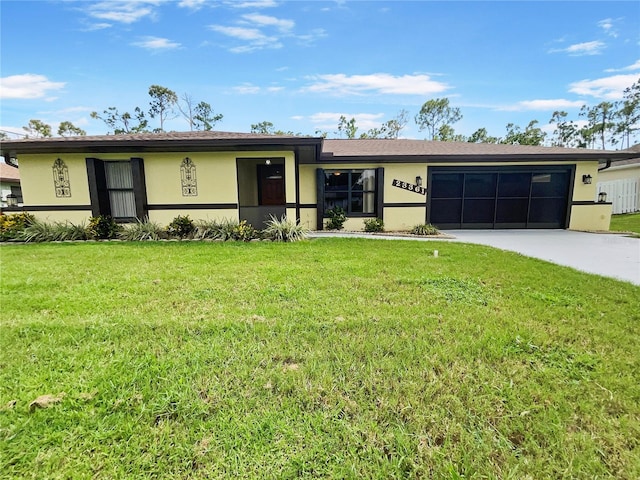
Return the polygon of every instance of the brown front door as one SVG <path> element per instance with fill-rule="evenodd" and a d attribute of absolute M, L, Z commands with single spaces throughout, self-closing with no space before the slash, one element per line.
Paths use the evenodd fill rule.
<path fill-rule="evenodd" d="M 259 205 L 285 205 L 284 172 L 284 165 L 258 165 L 259 199 Z"/>

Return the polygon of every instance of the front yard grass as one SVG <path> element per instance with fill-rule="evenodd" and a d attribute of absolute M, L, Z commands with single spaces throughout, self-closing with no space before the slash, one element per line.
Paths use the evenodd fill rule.
<path fill-rule="evenodd" d="M 247 478 L 640 478 L 640 287 L 486 247 L 448 243 L 333 238 L 291 244 L 170 242 L 1 245 L 0 382 L 0 478 Z M 59 399 L 44 409 L 30 403 L 45 393 Z"/>
<path fill-rule="evenodd" d="M 613 231 L 632 232 L 640 236 L 640 212 L 637 213 L 630 213 L 626 214 L 612 215 L 611 219 L 610 230 Z"/>

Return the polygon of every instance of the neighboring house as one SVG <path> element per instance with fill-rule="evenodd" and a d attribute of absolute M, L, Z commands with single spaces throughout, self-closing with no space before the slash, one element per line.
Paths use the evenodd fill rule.
<path fill-rule="evenodd" d="M 146 218 L 166 226 L 176 215 L 188 215 L 193 219 L 245 219 L 258 228 L 272 215 L 296 219 L 311 229 L 323 230 L 328 210 L 338 205 L 347 212 L 347 230 L 361 230 L 365 218 L 383 218 L 387 230 L 405 230 L 427 221 L 442 228 L 567 228 L 581 230 L 608 230 L 612 204 L 594 202 L 599 159 L 630 159 L 630 153 L 545 147 L 381 139 L 331 140 L 322 138 L 217 132 L 172 133 L 25 139 L 2 142 L 3 155 L 19 159 L 25 203 L 24 209 L 46 220 L 80 222 L 98 214 L 110 215 L 123 222 Z"/>
<path fill-rule="evenodd" d="M 0 162 L 0 187 L 1 207 L 7 207 L 7 196 L 13 194 L 16 198 L 18 202 L 18 205 L 22 205 L 22 195 L 20 183 L 20 174 L 18 168 L 7 164 L 3 162 Z"/>
<path fill-rule="evenodd" d="M 635 154 L 635 158 L 613 160 L 609 168 L 599 167 L 603 169 L 598 173 L 597 194 L 603 192 L 607 192 L 607 200 L 612 203 L 612 213 L 617 214 L 629 213 L 633 212 L 640 211 L 640 143 L 623 152 Z"/>

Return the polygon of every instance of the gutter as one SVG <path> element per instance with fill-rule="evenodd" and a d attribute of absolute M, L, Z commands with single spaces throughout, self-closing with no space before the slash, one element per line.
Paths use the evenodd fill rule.
<path fill-rule="evenodd" d="M 612 161 L 609 157 L 606 161 L 606 165 L 604 167 L 600 167 L 598 168 L 598 172 L 603 171 L 611 167 Z"/>

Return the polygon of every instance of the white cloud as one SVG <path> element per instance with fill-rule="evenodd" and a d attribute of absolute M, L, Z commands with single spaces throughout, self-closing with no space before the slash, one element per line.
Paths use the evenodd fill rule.
<path fill-rule="evenodd" d="M 598 22 L 598 26 L 603 29 L 604 32 L 608 35 L 614 38 L 618 38 L 618 33 L 616 29 L 615 28 L 614 24 L 616 20 L 609 18 L 608 18 Z"/>
<path fill-rule="evenodd" d="M 638 80 L 637 74 L 628 74 L 626 75 L 616 75 L 599 79 L 591 80 L 583 80 L 570 84 L 569 91 L 578 95 L 591 96 L 598 99 L 609 100 L 618 100 L 622 99 L 624 90 L 629 87 Z"/>
<path fill-rule="evenodd" d="M 156 12 L 156 7 L 163 2 L 160 0 L 112 0 L 108 1 L 100 1 L 87 7 L 85 11 L 88 15 L 94 18 L 127 24 L 135 23 L 145 17 L 155 16 Z"/>
<path fill-rule="evenodd" d="M 187 8 L 193 10 L 198 10 L 204 6 L 205 5 L 207 0 L 180 0 L 178 4 L 179 7 L 183 8 Z"/>
<path fill-rule="evenodd" d="M 606 46 L 603 42 L 599 41 L 590 41 L 571 45 L 565 48 L 555 49 L 551 49 L 549 53 L 566 53 L 572 56 L 599 55 Z"/>
<path fill-rule="evenodd" d="M 234 92 L 240 94 L 256 94 L 260 93 L 261 89 L 259 86 L 256 86 L 249 83 L 245 83 L 245 84 L 238 86 L 233 87 Z"/>
<path fill-rule="evenodd" d="M 378 73 L 369 75 L 357 75 L 335 74 L 319 75 L 310 79 L 316 81 L 302 90 L 317 93 L 327 93 L 340 96 L 347 95 L 383 94 L 400 95 L 430 95 L 443 92 L 451 87 L 445 83 L 432 80 L 428 75 L 420 74 L 397 76 L 384 73 Z"/>
<path fill-rule="evenodd" d="M 248 44 L 229 48 L 232 53 L 244 53 L 266 48 L 281 48 L 282 46 L 277 37 L 266 35 L 258 29 L 251 28 L 217 25 L 210 25 L 209 29 L 230 37 L 243 41 L 248 42 Z"/>
<path fill-rule="evenodd" d="M 170 41 L 169 39 L 151 36 L 143 37 L 140 41 L 131 43 L 132 45 L 154 51 L 169 50 L 178 48 L 182 45 L 179 43 Z"/>
<path fill-rule="evenodd" d="M 236 8 L 253 8 L 255 9 L 276 7 L 278 4 L 278 2 L 271 0 L 256 0 L 254 1 L 242 1 L 244 2 L 237 1 L 225 2 L 229 5 Z"/>
<path fill-rule="evenodd" d="M 498 108 L 498 110 L 509 111 L 528 111 L 532 110 L 547 111 L 574 108 L 579 108 L 585 103 L 581 101 L 572 101 L 564 99 L 541 99 L 537 100 L 531 100 L 518 102 L 516 104 Z"/>
<path fill-rule="evenodd" d="M 45 75 L 31 74 L 23 74 L 21 75 L 16 75 L 0 78 L 0 98 L 6 99 L 9 98 L 32 99 L 41 98 L 48 96 L 49 92 L 62 89 L 67 84 L 64 82 L 56 82 L 50 81 Z"/>
<path fill-rule="evenodd" d="M 285 19 L 281 19 L 271 16 L 263 15 L 255 13 L 253 14 L 247 14 L 242 16 L 242 18 L 252 23 L 262 26 L 277 27 L 280 31 L 287 32 L 291 30 L 295 27 L 295 22 L 291 20 Z"/>
<path fill-rule="evenodd" d="M 617 69 L 606 69 L 605 72 L 614 72 L 631 71 L 640 70 L 640 60 L 637 60 L 635 63 L 628 66 Z"/>

